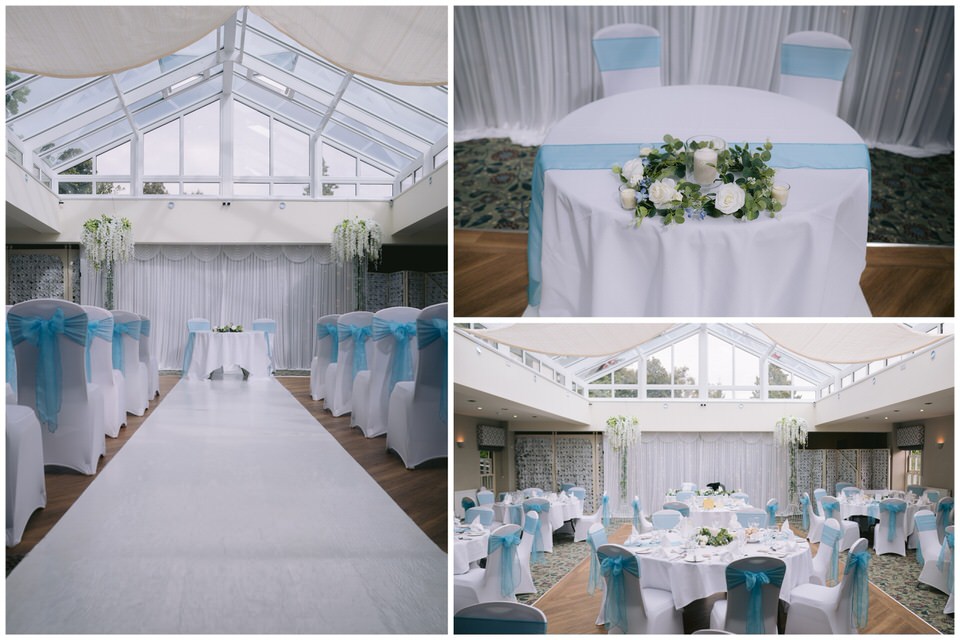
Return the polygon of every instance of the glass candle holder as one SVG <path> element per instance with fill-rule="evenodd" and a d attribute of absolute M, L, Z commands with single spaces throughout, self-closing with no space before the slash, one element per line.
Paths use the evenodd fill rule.
<path fill-rule="evenodd" d="M 628 185 L 622 184 L 619 188 L 620 203 L 622 208 L 626 210 L 636 210 L 637 202 L 636 190 Z"/>
<path fill-rule="evenodd" d="M 686 171 L 686 180 L 704 186 L 712 185 L 717 179 L 719 175 L 717 164 L 719 154 L 726 149 L 726 143 L 721 137 L 710 135 L 698 135 L 687 139 L 685 143 Z"/>
<path fill-rule="evenodd" d="M 786 207 L 788 201 L 790 189 L 790 185 L 784 182 L 774 183 L 771 194 L 774 200 L 780 203 L 784 207 Z"/>

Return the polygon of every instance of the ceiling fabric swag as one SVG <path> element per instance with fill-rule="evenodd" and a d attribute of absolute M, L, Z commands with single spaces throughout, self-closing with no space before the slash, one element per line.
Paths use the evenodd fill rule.
<path fill-rule="evenodd" d="M 653 339 L 675 325 L 669 324 L 515 324 L 510 326 L 491 330 L 470 330 L 473 334 L 485 339 L 539 353 L 568 356 L 599 356 L 622 352 Z"/>
<path fill-rule="evenodd" d="M 180 5 L 158 7 L 136 6 L 12 6 L 6 8 L 6 69 L 57 77 L 90 77 L 104 75 L 138 67 L 173 53 L 197 41 L 227 21 L 239 8 L 234 6 L 201 7 Z"/>
<path fill-rule="evenodd" d="M 852 324 L 756 324 L 757 328 L 782 347 L 804 357 L 823 362 L 836 363 L 866 363 L 912 352 L 943 339 L 943 336 L 920 333 L 900 324 L 875 324 L 856 323 Z"/>

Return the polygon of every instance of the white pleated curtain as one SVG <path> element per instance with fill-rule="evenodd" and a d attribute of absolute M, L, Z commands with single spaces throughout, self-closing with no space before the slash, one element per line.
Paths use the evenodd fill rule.
<path fill-rule="evenodd" d="M 792 6 L 788 7 L 603 7 L 456 7 L 454 20 L 455 140 L 489 137 L 510 137 L 519 144 L 538 145 L 552 125 L 574 109 L 602 97 L 600 76 L 591 49 L 591 37 L 601 27 L 624 22 L 646 23 L 662 32 L 662 64 L 664 84 L 705 84 L 734 85 L 773 91 L 778 89 L 780 41 L 789 33 L 805 30 L 829 31 L 850 40 L 855 52 L 845 77 L 839 115 L 854 127 L 869 145 L 918 156 L 953 150 L 953 7 Z"/>
<path fill-rule="evenodd" d="M 639 495 L 644 511 L 649 515 L 662 507 L 665 497 L 670 490 L 679 488 L 683 482 L 696 482 L 703 490 L 708 482 L 721 482 L 730 491 L 740 489 L 749 495 L 753 505 L 762 508 L 771 497 L 779 500 L 781 514 L 788 512 L 789 464 L 785 452 L 777 450 L 772 433 L 730 432 L 642 432 L 639 445 L 631 448 L 627 466 L 626 501 L 620 498 L 620 469 L 619 454 L 611 449 L 608 438 L 604 438 L 604 487 L 610 497 L 611 513 L 620 518 L 632 516 L 631 502 L 634 495 Z"/>
<path fill-rule="evenodd" d="M 273 349 L 277 369 L 309 369 L 313 351 L 316 319 L 324 314 L 345 312 L 355 309 L 353 269 L 340 267 L 331 261 L 329 245 L 299 246 L 232 245 L 155 245 L 137 244 L 135 261 L 117 265 L 114 289 L 116 308 L 141 314 L 151 318 L 151 335 L 160 369 L 180 370 L 187 337 L 186 320 L 193 317 L 206 317 L 215 326 L 229 323 L 251 328 L 254 319 L 264 317 L 275 319 L 279 327 Z M 81 298 L 84 304 L 102 305 L 102 277 L 89 266 L 81 254 Z"/>

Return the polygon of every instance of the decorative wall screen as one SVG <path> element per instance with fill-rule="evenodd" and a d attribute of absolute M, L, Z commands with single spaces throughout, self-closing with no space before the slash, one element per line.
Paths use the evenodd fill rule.
<path fill-rule="evenodd" d="M 556 475 L 558 485 L 564 483 L 571 483 L 585 489 L 584 512 L 595 510 L 594 487 L 595 477 L 594 470 L 596 466 L 594 462 L 598 448 L 595 443 L 593 434 L 579 435 L 557 434 L 555 443 L 556 457 Z"/>
<path fill-rule="evenodd" d="M 890 451 L 887 449 L 855 449 L 833 450 L 816 449 L 798 451 L 798 491 L 802 494 L 805 490 L 812 498 L 815 488 L 824 488 L 830 496 L 835 493 L 836 482 L 849 482 L 863 489 L 889 489 Z"/>
<path fill-rule="evenodd" d="M 478 448 L 482 450 L 498 450 L 503 449 L 506 445 L 506 427 L 490 425 L 477 425 L 477 438 Z"/>
<path fill-rule="evenodd" d="M 562 483 L 572 483 L 585 489 L 584 512 L 594 512 L 600 503 L 595 497 L 602 491 L 603 451 L 599 444 L 602 434 L 596 433 L 568 434 L 555 433 L 551 434 L 516 434 L 515 439 L 517 490 L 533 487 L 538 487 L 548 492 L 557 491 Z"/>
<path fill-rule="evenodd" d="M 553 439 L 552 435 L 517 435 L 515 443 L 516 468 L 517 480 L 516 488 L 519 490 L 536 487 L 548 491 L 554 491 L 554 460 Z"/>
<path fill-rule="evenodd" d="M 446 272 L 429 273 L 410 271 L 402 271 L 391 273 L 366 272 L 365 309 L 373 312 L 386 308 L 398 306 L 407 306 L 417 308 L 422 308 L 447 301 Z"/>
<path fill-rule="evenodd" d="M 923 424 L 915 424 L 913 425 L 898 425 L 896 429 L 896 440 L 898 449 L 903 450 L 923 450 L 924 434 L 925 429 Z"/>
<path fill-rule="evenodd" d="M 65 248 L 18 250 L 9 250 L 7 256 L 7 304 L 14 304 L 28 300 L 40 298 L 61 298 L 80 304 L 79 267 L 78 253 L 75 249 Z"/>

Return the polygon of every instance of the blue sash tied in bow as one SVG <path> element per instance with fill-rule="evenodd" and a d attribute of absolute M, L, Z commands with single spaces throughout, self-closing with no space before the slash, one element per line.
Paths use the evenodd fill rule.
<path fill-rule="evenodd" d="M 435 341 L 442 339 L 445 344 L 448 342 L 448 328 L 446 319 L 435 318 L 428 320 L 417 320 L 417 333 L 418 349 L 422 350 L 426 348 Z M 441 391 L 441 396 L 440 413 L 441 419 L 446 419 L 447 413 L 447 382 L 448 378 L 447 361 L 446 352 L 442 358 L 443 374 L 443 381 Z"/>
<path fill-rule="evenodd" d="M 828 564 L 827 576 L 827 586 L 833 586 L 836 582 L 838 578 L 839 564 L 839 552 L 841 532 L 830 527 L 824 526 L 821 537 L 821 553 L 824 544 L 830 548 L 831 558 Z"/>
<path fill-rule="evenodd" d="M 758 572 L 747 571 L 734 568 L 728 566 L 726 570 L 726 578 L 728 589 L 734 588 L 744 583 L 749 593 L 746 627 L 747 634 L 766 634 L 762 603 L 763 599 L 762 594 L 762 584 L 768 584 L 781 585 L 785 574 L 786 566 L 781 566 Z"/>
<path fill-rule="evenodd" d="M 619 627 L 624 633 L 628 632 L 627 625 L 625 583 L 624 572 L 628 573 L 639 579 L 640 572 L 636 557 L 614 557 L 598 554 L 600 560 L 601 572 L 604 577 L 608 578 L 607 583 L 608 587 L 605 602 L 605 625 L 608 630 L 612 627 Z"/>
<path fill-rule="evenodd" d="M 331 342 L 330 363 L 336 363 L 338 360 L 338 348 L 339 342 L 337 325 L 332 323 L 327 324 L 318 324 L 316 327 L 317 338 L 321 340 L 327 336 L 331 336 Z"/>
<path fill-rule="evenodd" d="M 608 495 L 604 494 L 601 499 L 602 509 L 602 519 L 604 527 L 609 527 L 610 523 L 610 518 L 609 499 Z"/>
<path fill-rule="evenodd" d="M 402 323 L 382 320 L 384 319 L 374 317 L 372 327 L 372 337 L 375 342 L 393 336 L 396 345 L 393 352 L 388 394 L 392 390 L 397 382 L 413 379 L 412 357 L 409 346 L 411 340 L 416 336 L 417 327 L 415 322 Z"/>
<path fill-rule="evenodd" d="M 842 81 L 847 67 L 852 55 L 852 50 L 843 48 L 828 47 L 794 44 L 782 44 L 781 49 L 781 74 L 806 77 L 819 78 Z"/>
<path fill-rule="evenodd" d="M 506 597 L 512 596 L 519 585 L 520 577 L 514 570 L 514 564 L 518 562 L 518 546 L 521 540 L 521 533 L 517 531 L 512 534 L 490 536 L 488 546 L 488 556 L 502 548 L 501 555 L 501 596 Z"/>
<path fill-rule="evenodd" d="M 58 417 L 62 402 L 62 366 L 59 347 L 59 336 L 61 335 L 79 345 L 86 345 L 87 333 L 87 316 L 84 312 L 66 319 L 63 310 L 58 308 L 49 319 L 33 316 L 22 317 L 15 314 L 9 314 L 7 320 L 13 346 L 25 341 L 35 346 L 38 351 L 35 394 L 36 402 L 36 410 L 39 420 L 52 433 L 58 429 Z"/>
<path fill-rule="evenodd" d="M 371 326 L 350 325 L 338 323 L 338 338 L 340 342 L 352 339 L 354 340 L 353 352 L 352 373 L 351 379 L 355 379 L 356 375 L 360 372 L 368 369 L 365 344 L 371 335 L 372 331 Z"/>
<path fill-rule="evenodd" d="M 954 581 L 952 558 L 954 549 L 954 533 L 950 532 L 946 532 L 939 556 L 937 566 L 939 571 L 943 572 L 945 560 L 947 563 L 948 587 L 948 593 L 952 594 Z M 950 557 L 948 561 L 946 558 L 946 550 L 949 545 L 950 551 Z"/>
<path fill-rule="evenodd" d="M 590 567 L 590 571 L 587 592 L 592 595 L 602 583 L 600 563 L 597 553 L 597 549 L 602 545 L 607 543 L 606 530 L 598 530 L 592 535 L 588 533 L 587 540 L 591 550 Z"/>
<path fill-rule="evenodd" d="M 839 509 L 839 503 L 831 501 L 823 501 L 821 505 L 823 509 L 825 518 L 835 518 L 834 512 Z"/>
<path fill-rule="evenodd" d="M 629 37 L 594 39 L 592 43 L 598 66 L 601 72 L 656 67 L 660 66 L 661 40 L 659 36 L 649 36 L 645 37 Z"/>
<path fill-rule="evenodd" d="M 125 373 L 124 366 L 124 352 L 123 335 L 128 335 L 139 342 L 140 336 L 139 320 L 135 320 L 124 323 L 119 323 L 115 322 L 113 328 L 112 353 L 112 364 L 113 368 Z"/>
<path fill-rule="evenodd" d="M 768 516 L 768 526 L 776 526 L 776 514 L 778 507 L 778 503 L 775 501 L 765 506 Z"/>
<path fill-rule="evenodd" d="M 852 578 L 853 582 L 851 602 L 852 616 L 856 628 L 862 629 L 866 626 L 868 618 L 869 597 L 868 588 L 868 570 L 870 554 L 866 551 L 849 554 L 845 568 L 845 575 L 853 572 Z"/>
<path fill-rule="evenodd" d="M 953 501 L 946 500 L 939 503 L 936 508 L 937 512 L 936 518 L 938 530 L 941 530 L 946 527 L 949 521 L 950 512 L 953 510 Z"/>
<path fill-rule="evenodd" d="M 808 513 L 810 501 L 808 495 L 804 495 L 800 497 L 800 502 L 802 514 L 802 527 L 805 531 L 809 531 L 809 515 Z"/>
<path fill-rule="evenodd" d="M 92 381 L 91 360 L 90 352 L 93 338 L 98 338 L 108 342 L 112 341 L 114 321 L 112 317 L 107 317 L 102 319 L 88 322 L 85 353 L 85 361 L 86 377 L 88 382 Z"/>
<path fill-rule="evenodd" d="M 902 502 L 890 502 L 892 503 L 881 502 L 879 508 L 889 512 L 888 517 L 888 530 L 887 534 L 888 542 L 892 542 L 896 536 L 896 530 L 897 514 L 904 512 L 906 508 L 906 504 Z"/>
<path fill-rule="evenodd" d="M 638 499 L 634 499 L 632 502 L 633 516 L 633 525 L 637 532 L 640 532 L 641 528 L 640 517 L 640 503 Z"/>
<path fill-rule="evenodd" d="M 528 518 L 524 518 L 523 527 L 523 533 L 533 535 L 533 543 L 531 549 L 531 563 L 539 564 L 545 561 L 544 556 L 543 545 L 540 534 L 541 526 L 540 518 Z M 536 509 L 528 508 L 528 511 L 535 511 L 540 512 Z M 539 505 L 530 505 L 535 506 L 539 507 Z"/>

